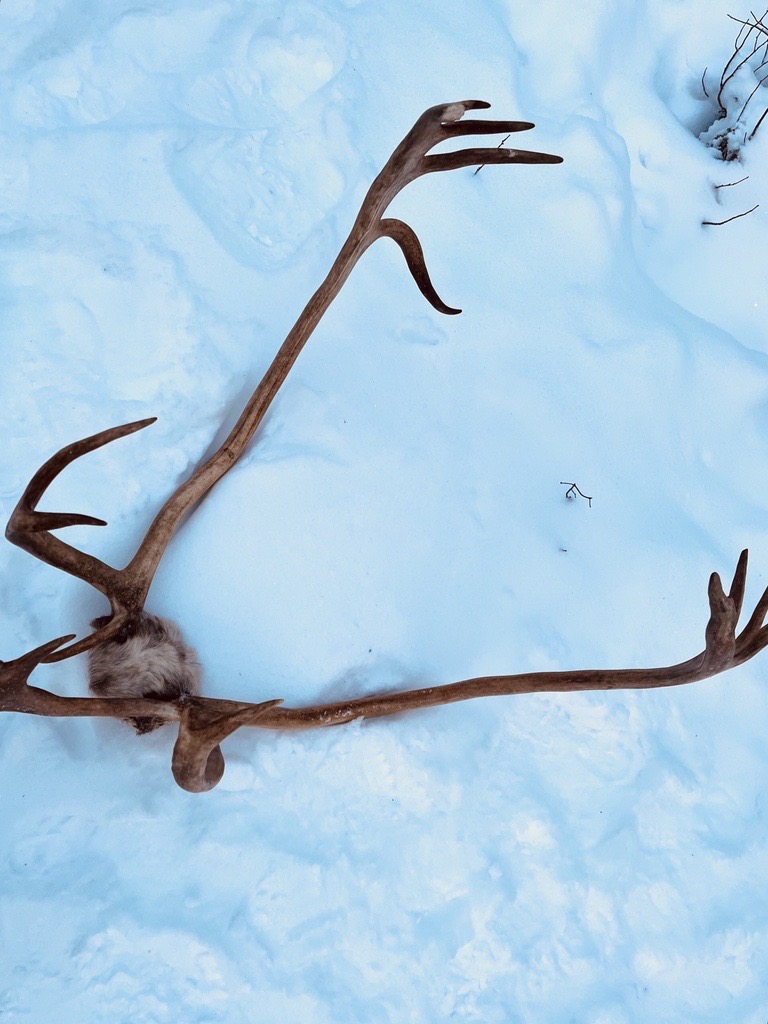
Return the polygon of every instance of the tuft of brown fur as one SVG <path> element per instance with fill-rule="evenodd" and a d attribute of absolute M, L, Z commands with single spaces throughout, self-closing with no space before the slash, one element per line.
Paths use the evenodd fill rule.
<path fill-rule="evenodd" d="M 89 689 L 94 695 L 104 697 L 142 697 L 164 701 L 176 700 L 185 695 L 199 695 L 201 670 L 196 653 L 185 641 L 178 626 L 173 621 L 141 611 L 114 639 L 105 641 L 91 649 L 88 655 Z M 150 717 L 125 719 L 140 734 L 150 732 L 164 724 L 162 719 Z M 95 628 L 108 624 L 110 616 L 96 618 L 91 624 Z"/>

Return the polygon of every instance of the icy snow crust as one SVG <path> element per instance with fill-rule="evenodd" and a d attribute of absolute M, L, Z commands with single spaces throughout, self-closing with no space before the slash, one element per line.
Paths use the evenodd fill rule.
<path fill-rule="evenodd" d="M 768 582 L 768 288 L 764 261 L 768 179 L 768 124 L 730 165 L 699 140 L 716 116 L 699 85 L 703 68 L 721 69 L 731 52 L 734 5 L 710 0 L 607 0 L 578 8 L 558 0 L 322 2 L 4 0 L 0 7 L 0 341 L 2 345 L 0 510 L 4 523 L 31 473 L 56 448 L 101 428 L 156 414 L 159 423 L 76 464 L 54 485 L 44 507 L 101 515 L 110 528 L 70 530 L 68 540 L 122 565 L 160 503 L 237 413 L 339 248 L 368 184 L 423 108 L 472 96 L 493 101 L 492 117 L 534 119 L 538 128 L 518 144 L 564 155 L 562 167 L 485 168 L 430 176 L 409 187 L 392 209 L 419 230 L 438 291 L 464 315 L 446 319 L 426 306 L 389 241 L 368 252 L 296 365 L 251 450 L 178 535 L 153 587 L 149 610 L 175 618 L 201 653 L 207 694 L 300 703 L 504 671 L 669 664 L 701 649 L 709 571 L 730 577 L 741 547 L 750 547 L 749 604 Z M 228 767 L 221 787 L 202 798 L 179 791 L 170 776 L 171 729 L 139 740 L 116 721 L 0 719 L 0 1021 L 157 1024 L 390 1022 L 764 1024 L 768 1013 L 768 867 L 766 749 L 768 656 L 725 677 L 670 691 L 501 698 L 303 736 L 242 731 L 226 743 Z M 96 593 L 5 544 L 0 547 L 0 655 L 8 660 L 106 610 Z M 36 672 L 34 682 L 71 695 L 85 692 L 84 657 Z M 594 501 L 566 501 L 560 480 L 575 481 Z M 701 227 L 760 202 L 759 211 L 723 227 Z"/>

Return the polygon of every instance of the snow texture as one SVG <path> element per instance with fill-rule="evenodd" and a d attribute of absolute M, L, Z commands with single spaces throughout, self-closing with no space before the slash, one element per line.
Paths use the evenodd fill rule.
<path fill-rule="evenodd" d="M 388 0 L 44 0 L 4 0 L 0 5 L 0 346 L 0 514 L 4 523 L 35 467 L 62 445 L 108 426 L 156 415 L 156 425 L 77 462 L 52 487 L 44 507 L 103 516 L 109 528 L 68 530 L 67 539 L 118 565 L 126 563 L 158 506 L 234 418 L 340 247 L 367 186 L 418 115 L 431 104 L 475 97 L 493 102 L 492 116 L 537 122 L 518 144 L 563 155 L 561 167 L 490 167 L 429 176 L 410 186 L 391 208 L 419 231 L 437 290 L 464 314 L 447 319 L 426 306 L 389 241 L 368 251 L 297 363 L 250 450 L 178 534 L 153 585 L 148 610 L 175 619 L 199 651 L 208 695 L 302 703 L 499 672 L 671 664 L 701 650 L 709 572 L 731 575 L 741 548 L 750 547 L 749 604 L 768 583 L 768 280 L 764 260 L 768 199 L 768 121 L 728 164 L 706 141 L 718 109 L 702 90 L 731 56 L 736 8 L 722 0 L 606 0 L 576 7 L 561 0 Z M 297 1024 L 477 1022 L 484 1024 L 764 1024 L 768 1016 L 768 655 L 722 678 L 666 691 L 522 696 L 474 702 L 393 719 L 295 735 L 242 730 L 224 744 L 228 768 L 219 788 L 201 797 L 179 791 L 170 773 L 171 728 L 140 738 L 119 722 L 2 716 L 0 730 L 0 1021 L 4 1024 Z M 8 660 L 107 611 L 96 592 L 5 543 L 0 549 L 0 656 Z M 65 694 L 85 693 L 85 657 L 37 670 L 32 681 Z M 594 501 L 566 500 L 562 481 L 575 481 Z M 756 212 L 722 226 L 704 226 L 758 204 Z"/>

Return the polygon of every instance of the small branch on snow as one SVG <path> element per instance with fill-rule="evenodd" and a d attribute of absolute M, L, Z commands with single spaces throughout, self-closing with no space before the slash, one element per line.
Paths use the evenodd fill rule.
<path fill-rule="evenodd" d="M 576 492 L 589 503 L 589 507 L 591 508 L 592 497 L 585 495 L 576 484 L 577 483 L 561 481 L 560 484 L 569 488 L 565 495 L 566 499 L 571 500 L 574 498 L 574 492 Z"/>
<path fill-rule="evenodd" d="M 749 179 L 749 175 L 748 175 L 732 183 L 725 183 L 718 185 L 713 186 L 717 190 L 726 187 L 732 187 L 741 183 Z"/>
<path fill-rule="evenodd" d="M 757 131 L 761 124 L 768 114 L 768 108 L 767 108 L 760 117 L 757 122 L 754 128 L 749 136 L 749 140 L 753 139 Z"/>
<path fill-rule="evenodd" d="M 759 207 L 759 203 L 750 209 L 719 222 L 715 222 L 708 220 L 702 221 L 702 225 L 721 226 L 739 218 L 746 216 L 751 213 Z"/>

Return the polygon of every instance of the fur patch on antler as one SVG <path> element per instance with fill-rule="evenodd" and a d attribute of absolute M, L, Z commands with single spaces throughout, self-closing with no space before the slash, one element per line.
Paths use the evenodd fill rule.
<path fill-rule="evenodd" d="M 143 612 L 122 629 L 114 639 L 103 642 L 90 650 L 88 656 L 89 688 L 94 695 L 102 697 L 141 697 L 167 701 L 176 700 L 185 695 L 197 695 L 200 691 L 201 668 L 195 651 L 185 641 L 178 626 L 173 621 Z M 140 734 L 149 732 L 164 724 L 162 719 L 149 717 L 126 719 Z M 91 624 L 96 629 L 109 622 L 109 616 L 95 619 Z"/>

